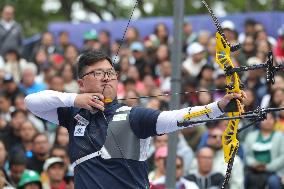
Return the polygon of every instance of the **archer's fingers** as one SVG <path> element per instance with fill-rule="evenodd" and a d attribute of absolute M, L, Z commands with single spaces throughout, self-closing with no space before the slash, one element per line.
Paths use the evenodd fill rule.
<path fill-rule="evenodd" d="M 104 105 L 101 101 L 97 100 L 97 101 L 101 102 L 100 103 L 92 101 L 88 104 L 93 108 L 91 109 L 98 109 L 102 111 L 104 111 L 105 107 L 104 109 Z"/>
<path fill-rule="evenodd" d="M 93 96 L 92 101 L 93 102 L 101 106 L 104 106 L 104 102 L 103 104 L 102 100 L 98 99 L 100 98 L 96 96 Z"/>

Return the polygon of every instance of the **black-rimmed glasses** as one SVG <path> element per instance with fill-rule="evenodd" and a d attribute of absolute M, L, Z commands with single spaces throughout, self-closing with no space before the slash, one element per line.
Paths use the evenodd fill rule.
<path fill-rule="evenodd" d="M 100 80 L 106 77 L 105 76 L 106 74 L 109 78 L 110 79 L 116 79 L 117 77 L 117 72 L 113 69 L 104 70 L 98 69 L 100 70 L 94 70 L 89 72 L 82 75 L 81 78 L 85 77 L 86 76 L 91 74 L 93 75 L 95 79 Z"/>

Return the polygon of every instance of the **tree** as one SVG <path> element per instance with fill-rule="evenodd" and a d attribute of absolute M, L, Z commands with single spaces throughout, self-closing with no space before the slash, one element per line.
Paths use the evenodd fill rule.
<path fill-rule="evenodd" d="M 58 0 L 62 6 L 58 11 L 52 12 L 46 12 L 42 10 L 42 6 L 45 0 L 2 0 L 0 3 L 0 7 L 2 7 L 8 3 L 14 5 L 16 9 L 16 19 L 23 27 L 25 35 L 30 36 L 45 31 L 49 22 L 56 21 L 68 21 L 72 20 L 72 5 L 80 3 L 86 11 L 96 14 L 101 20 L 105 20 L 104 14 L 106 13 L 110 14 L 113 19 L 122 18 L 129 18 L 131 10 L 132 10 L 136 0 L 133 0 L 129 5 L 125 5 L 126 1 L 120 0 Z M 284 10 L 283 2 L 278 0 L 266 0 L 265 4 L 259 0 L 240 0 L 236 1 L 230 0 L 231 1 L 219 0 L 206 0 L 211 7 L 217 2 L 222 2 L 226 11 L 231 13 L 234 12 L 257 11 L 263 11 L 280 9 Z M 174 0 L 137 0 L 138 4 L 136 8 L 140 13 L 141 17 L 164 16 L 171 16 L 173 13 L 173 4 Z M 207 14 L 206 8 L 201 4 L 201 0 L 185 0 L 185 15 L 200 14 Z M 145 10 L 146 3 L 152 4 L 153 8 L 152 12 Z"/>

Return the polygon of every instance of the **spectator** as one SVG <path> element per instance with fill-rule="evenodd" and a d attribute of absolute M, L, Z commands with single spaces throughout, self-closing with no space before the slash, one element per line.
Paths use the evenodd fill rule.
<path fill-rule="evenodd" d="M 227 39 L 230 44 L 236 44 L 238 41 L 238 34 L 236 30 L 235 25 L 232 21 L 228 20 L 224 20 L 221 24 L 222 29 L 223 27 L 224 33 Z"/>
<path fill-rule="evenodd" d="M 240 33 L 239 38 L 238 36 L 238 40 L 241 44 L 243 43 L 246 36 L 254 36 L 256 31 L 255 30 L 255 26 L 257 22 L 255 20 L 248 18 L 250 19 L 245 20 L 244 27 L 244 33 Z"/>
<path fill-rule="evenodd" d="M 10 151 L 13 147 L 21 142 L 20 134 L 21 126 L 27 119 L 27 115 L 25 111 L 21 110 L 15 110 L 15 111 L 11 113 L 11 121 L 7 124 L 3 130 L 3 132 L 1 138 L 3 140 L 7 150 L 8 150 L 10 154 Z"/>
<path fill-rule="evenodd" d="M 26 95 L 38 92 L 46 89 L 46 88 L 45 84 L 41 83 L 37 83 L 35 80 L 36 72 L 37 74 L 36 67 L 34 65 L 30 64 L 23 70 L 22 77 L 22 83 L 20 84 L 20 88 L 22 92 Z"/>
<path fill-rule="evenodd" d="M 57 52 L 58 52 L 58 51 L 55 45 L 54 38 L 53 34 L 49 32 L 46 32 L 42 34 L 41 40 L 39 44 L 34 47 L 33 54 L 35 57 L 35 53 L 36 54 L 38 50 L 44 50 L 48 57 L 53 54 Z"/>
<path fill-rule="evenodd" d="M 62 77 L 64 81 L 64 91 L 69 92 L 75 92 L 75 93 L 79 91 L 79 88 L 77 83 L 75 79 L 74 80 L 75 76 L 75 74 L 74 76 L 75 71 L 74 67 L 70 64 L 64 64 L 60 73 L 62 73 Z"/>
<path fill-rule="evenodd" d="M 30 121 L 25 121 L 21 126 L 20 130 L 20 134 L 21 142 L 16 144 L 11 150 L 12 155 L 13 154 L 17 154 L 18 153 L 23 154 L 27 157 L 32 157 L 32 141 L 33 137 L 37 134 L 37 131 L 33 125 Z"/>
<path fill-rule="evenodd" d="M 148 174 L 150 175 L 148 175 L 150 183 L 154 183 L 163 176 L 165 176 L 166 172 L 166 170 L 165 163 L 168 152 L 166 151 L 168 150 L 166 145 L 163 145 L 163 146 L 156 148 L 155 155 L 154 154 L 154 159 L 155 169 Z"/>
<path fill-rule="evenodd" d="M 284 164 L 283 166 L 284 158 L 284 153 L 283 148 L 278 148 L 284 145 L 284 139 L 283 134 L 277 131 L 274 131 L 275 117 L 272 113 L 267 113 L 267 119 L 261 122 L 260 126 L 260 130 L 256 130 L 248 134 L 244 143 L 245 147 L 247 167 L 247 171 L 246 176 L 247 180 L 246 184 L 247 189 L 256 189 L 263 188 L 266 186 L 269 188 L 278 189 L 282 188 L 281 179 L 280 179 L 284 174 Z"/>
<path fill-rule="evenodd" d="M 278 36 L 276 44 L 273 50 L 273 53 L 275 57 L 276 61 L 276 63 L 281 64 L 283 64 L 284 62 L 284 25 L 282 25 L 282 27 L 278 29 Z"/>
<path fill-rule="evenodd" d="M 54 145 L 55 146 L 59 146 L 67 149 L 68 148 L 69 140 L 68 131 L 65 127 L 59 126 L 58 126 L 56 130 Z"/>
<path fill-rule="evenodd" d="M 284 111 L 280 111 L 275 124 L 275 128 L 273 128 L 277 131 L 282 131 L 280 132 L 284 133 Z M 284 107 L 284 101 L 283 99 L 279 106 L 280 107 Z"/>
<path fill-rule="evenodd" d="M 28 159 L 27 168 L 39 172 L 37 173 L 41 173 L 43 170 L 43 166 L 46 159 L 48 158 L 49 154 L 49 146 L 48 139 L 46 135 L 41 133 L 39 133 L 35 135 L 33 139 L 33 144 L 32 148 L 33 156 L 29 158 Z"/>
<path fill-rule="evenodd" d="M 133 66 L 130 66 L 128 70 L 127 77 L 134 79 L 135 83 L 135 87 L 137 91 L 140 94 L 138 95 L 143 95 L 144 89 L 145 87 L 141 79 L 141 78 L 138 68 L 136 66 L 132 65 Z"/>
<path fill-rule="evenodd" d="M 25 59 L 22 59 L 19 53 L 16 49 L 8 49 L 5 53 L 5 57 L 4 55 L 5 61 L 6 62 L 4 68 L 4 69 L 6 73 L 12 75 L 12 76 L 15 80 L 17 84 L 18 83 L 21 81 L 22 71 L 26 68 L 28 63 L 27 62 Z"/>
<path fill-rule="evenodd" d="M 44 171 L 46 171 L 48 179 L 48 181 L 44 183 L 43 184 L 43 189 L 64 189 L 66 186 L 66 184 L 64 180 L 65 171 L 64 166 L 64 162 L 61 158 L 57 157 L 51 157 L 46 160 L 44 164 Z"/>
<path fill-rule="evenodd" d="M 58 52 L 62 55 L 64 54 L 67 48 L 70 43 L 69 34 L 67 31 L 61 31 L 59 34 L 59 39 L 58 43 L 59 42 L 57 46 Z"/>
<path fill-rule="evenodd" d="M 214 152 L 211 148 L 207 147 L 202 147 L 197 153 L 196 158 L 197 156 L 198 168 L 198 173 L 192 174 L 185 177 L 185 179 L 189 180 L 197 184 L 200 189 L 208 189 L 221 188 L 224 178 L 224 176 L 220 173 L 216 173 L 212 172 L 213 164 Z"/>
<path fill-rule="evenodd" d="M 31 170 L 25 170 L 22 175 L 18 185 L 18 189 L 42 189 L 42 184 L 40 179 L 40 175 L 36 172 Z"/>
<path fill-rule="evenodd" d="M 183 51 L 185 54 L 186 48 L 187 46 L 195 41 L 196 41 L 197 37 L 197 34 L 194 32 L 193 31 L 192 24 L 187 22 L 183 24 L 183 38 L 184 36 L 183 44 L 184 42 L 183 49 L 184 49 Z"/>
<path fill-rule="evenodd" d="M 49 86 L 50 91 L 51 90 L 56 90 L 54 91 L 64 92 L 64 81 L 62 77 L 58 75 L 55 75 L 55 76 L 51 78 Z"/>
<path fill-rule="evenodd" d="M 57 157 L 61 158 L 64 162 L 65 170 L 66 173 L 70 172 L 69 173 L 73 170 L 73 168 L 70 163 L 70 159 L 68 155 L 67 149 L 63 147 L 59 146 L 54 146 L 50 151 L 50 157 Z"/>
<path fill-rule="evenodd" d="M 159 41 L 159 44 L 166 44 L 166 46 L 169 42 L 169 37 L 168 30 L 167 26 L 163 23 L 158 23 L 160 24 L 157 24 L 154 30 L 154 33 Z"/>
<path fill-rule="evenodd" d="M 171 63 L 168 61 L 163 61 L 160 65 L 160 69 L 161 73 L 159 78 L 160 84 L 160 89 L 161 89 L 163 93 L 169 93 L 171 90 L 171 80 L 172 70 Z"/>
<path fill-rule="evenodd" d="M 14 189 L 14 187 L 9 183 L 11 182 L 10 179 L 7 174 L 4 168 L 2 167 L 0 167 L 0 188 L 3 189 Z"/>
<path fill-rule="evenodd" d="M 199 87 L 206 88 L 206 89 L 210 89 L 214 88 L 214 79 L 213 81 L 214 70 L 213 66 L 211 66 L 207 64 L 205 65 L 201 68 L 200 74 L 197 77 L 199 81 Z"/>
<path fill-rule="evenodd" d="M 247 87 L 252 89 L 255 91 L 256 99 L 256 100 L 258 104 L 260 103 L 263 96 L 267 93 L 267 89 L 266 82 L 264 77 L 264 73 L 266 73 L 262 70 L 249 70 L 247 73 L 246 77 L 245 84 Z M 261 60 L 255 57 L 252 57 L 247 60 L 247 64 L 250 65 L 261 64 Z"/>
<path fill-rule="evenodd" d="M 204 47 L 206 47 L 208 43 L 210 36 L 210 35 L 209 31 L 205 30 L 201 30 L 203 31 L 200 31 L 198 35 L 197 42 Z"/>
<path fill-rule="evenodd" d="M 0 116 L 7 122 L 11 121 L 11 112 L 13 112 L 15 110 L 13 106 L 12 107 L 12 103 L 10 97 L 6 94 L 2 93 L 2 95 L 0 92 Z"/>
<path fill-rule="evenodd" d="M 10 158 L 9 162 L 10 168 L 10 172 L 11 184 L 16 187 L 18 184 L 21 178 L 21 176 L 26 169 L 27 163 L 27 159 L 23 156 L 20 154 L 15 154 Z"/>
<path fill-rule="evenodd" d="M 197 77 L 200 72 L 202 68 L 206 63 L 207 62 L 205 58 L 204 50 L 205 50 L 203 46 L 199 43 L 198 42 L 194 42 L 187 47 L 187 56 L 186 60 L 182 64 L 185 69 L 189 74 L 190 75 L 194 77 Z"/>
<path fill-rule="evenodd" d="M 64 52 L 65 63 L 68 64 L 72 64 L 70 65 L 75 66 L 77 62 L 78 52 L 79 54 L 77 47 L 75 45 L 71 44 L 69 44 L 66 48 L 66 50 Z"/>
<path fill-rule="evenodd" d="M 140 103 L 139 98 L 138 100 L 139 95 L 137 91 L 136 93 L 136 90 L 128 90 L 125 95 L 126 101 L 125 99 L 125 104 L 130 107 L 138 106 Z M 136 99 L 131 99 L 133 98 L 138 98 Z"/>
<path fill-rule="evenodd" d="M 132 27 L 128 27 L 127 31 L 126 32 L 125 38 L 126 44 L 129 47 L 133 42 L 137 41 L 140 41 L 140 35 L 138 30 L 136 29 L 138 28 Z"/>
<path fill-rule="evenodd" d="M 84 46 L 82 50 L 82 52 L 89 50 L 96 50 L 100 49 L 100 45 L 98 41 L 98 35 L 96 30 L 92 29 L 92 30 L 85 32 L 83 38 L 84 36 Z"/>
<path fill-rule="evenodd" d="M 143 78 L 145 73 L 145 70 L 147 63 L 144 57 L 144 47 L 142 43 L 140 42 L 134 41 L 136 42 L 134 42 L 130 45 L 130 49 L 132 52 L 132 53 L 134 60 L 134 64 L 137 68 L 137 69 L 139 72 L 141 78 Z"/>
<path fill-rule="evenodd" d="M 193 157 L 193 153 L 192 149 L 188 146 L 182 134 L 180 132 L 178 135 L 177 154 L 183 158 L 184 166 L 184 171 L 187 171 L 192 161 Z M 154 151 L 163 146 L 167 146 L 168 139 L 168 135 L 163 135 L 154 137 L 153 144 L 154 142 L 153 147 L 151 151 L 153 153 L 149 153 L 148 158 L 149 156 L 148 160 L 149 170 L 152 170 L 154 166 L 153 166 L 155 158 L 154 157 Z"/>
<path fill-rule="evenodd" d="M 99 41 L 101 45 L 101 46 L 100 50 L 109 56 L 111 55 L 111 49 L 110 42 L 111 38 L 110 40 L 111 35 L 110 37 L 110 32 L 106 30 L 102 30 L 101 32 L 100 30 L 99 37 Z"/>
<path fill-rule="evenodd" d="M 176 187 L 174 188 L 179 189 L 199 189 L 199 187 L 193 182 L 189 181 L 184 178 L 183 177 L 183 159 L 179 156 L 177 156 L 176 159 Z M 152 189 L 165 189 L 165 183 L 166 177 L 164 176 L 166 175 L 162 176 L 154 182 L 152 184 Z M 166 168 L 166 163 L 165 166 Z"/>
<path fill-rule="evenodd" d="M 0 142 L 0 168 L 7 168 L 8 163 L 7 160 L 7 153 L 6 148 L 3 141 L 1 139 Z"/>
<path fill-rule="evenodd" d="M 21 93 L 19 88 L 12 75 L 8 74 L 6 74 L 4 78 L 4 86 L 3 86 L 5 94 L 7 94 L 7 97 L 8 95 L 11 101 L 12 105 L 15 105 L 15 101 L 16 97 L 17 96 Z"/>
<path fill-rule="evenodd" d="M 207 146 L 211 147 L 214 151 L 213 166 L 212 171 L 215 173 L 221 173 L 224 177 L 225 175 L 227 164 L 224 163 L 224 153 L 222 147 L 222 136 L 224 129 L 220 129 L 219 127 L 209 130 L 209 134 L 207 142 Z M 239 156 L 235 156 L 234 163 L 234 167 L 232 170 L 231 176 L 228 189 L 243 189 L 244 187 L 244 175 L 243 164 Z M 188 168 L 189 174 L 197 174 L 198 172 L 198 167 L 197 160 L 193 160 L 193 161 L 189 169 Z"/>
<path fill-rule="evenodd" d="M 13 6 L 11 5 L 5 5 L 2 10 L 2 13 L 0 23 L 0 55 L 2 55 L 3 56 L 5 52 L 9 49 L 15 49 L 19 52 L 21 52 L 23 36 L 22 35 L 22 31 L 21 27 L 14 19 L 14 14 L 15 10 Z"/>

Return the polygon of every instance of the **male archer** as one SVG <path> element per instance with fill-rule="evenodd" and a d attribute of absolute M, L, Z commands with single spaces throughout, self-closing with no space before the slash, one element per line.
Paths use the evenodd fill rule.
<path fill-rule="evenodd" d="M 183 121 L 185 116 L 207 109 L 204 114 L 191 118 L 191 120 L 215 118 L 221 115 L 226 106 L 233 98 L 242 99 L 245 94 L 227 94 L 219 101 L 203 106 L 190 107 L 178 110 L 168 111 L 162 111 L 139 107 L 130 107 L 124 106 L 118 102 L 116 98 L 118 81 L 116 72 L 113 66 L 111 59 L 99 51 L 89 51 L 82 54 L 78 61 L 78 81 L 80 92 L 79 94 L 71 93 L 65 93 L 48 90 L 29 95 L 25 98 L 25 102 L 29 110 L 36 115 L 51 122 L 68 128 L 70 143 L 70 157 L 74 167 L 75 176 L 75 188 L 80 189 L 97 188 L 101 189 L 106 188 L 128 189 L 149 188 L 146 160 L 149 147 L 150 137 L 183 129 L 176 124 Z"/>

